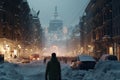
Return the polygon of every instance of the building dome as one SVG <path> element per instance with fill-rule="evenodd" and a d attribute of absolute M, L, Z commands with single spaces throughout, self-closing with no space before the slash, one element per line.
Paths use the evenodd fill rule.
<path fill-rule="evenodd" d="M 62 30 L 63 25 L 63 21 L 58 18 L 57 5 L 55 8 L 54 17 L 51 21 L 50 19 L 49 26 L 49 30 L 48 28 L 49 32 L 57 31 L 58 30 Z"/>

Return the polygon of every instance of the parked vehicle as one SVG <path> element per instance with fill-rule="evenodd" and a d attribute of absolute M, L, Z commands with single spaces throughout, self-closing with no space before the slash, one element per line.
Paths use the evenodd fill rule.
<path fill-rule="evenodd" d="M 99 61 L 103 61 L 110 60 L 114 60 L 114 61 L 118 60 L 117 57 L 118 56 L 106 54 L 103 54 L 100 59 Z"/>
<path fill-rule="evenodd" d="M 33 54 L 31 55 L 30 56 L 30 60 L 40 60 L 39 54 Z"/>
<path fill-rule="evenodd" d="M 81 56 L 77 56 L 76 58 L 77 59 L 73 61 L 70 66 L 71 66 L 72 69 L 79 69 L 84 70 L 93 69 L 96 63 L 96 61 L 92 56 L 86 55 L 79 55 Z"/>
<path fill-rule="evenodd" d="M 30 60 L 28 59 L 22 59 L 21 63 L 30 63 Z"/>
<path fill-rule="evenodd" d="M 114 61 L 119 60 L 116 58 L 118 57 L 114 55 L 110 55 L 106 57 L 108 60 L 116 60 Z"/>

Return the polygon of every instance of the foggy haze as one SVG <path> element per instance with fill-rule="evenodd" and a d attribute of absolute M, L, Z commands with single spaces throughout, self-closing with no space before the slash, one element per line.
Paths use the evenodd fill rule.
<path fill-rule="evenodd" d="M 40 12 L 39 16 L 41 24 L 43 27 L 48 26 L 50 20 L 52 19 L 55 8 L 56 5 L 58 8 L 58 14 L 60 18 L 61 19 L 63 20 L 63 24 L 67 26 L 72 25 L 78 24 L 79 20 L 79 17 L 83 15 L 85 7 L 86 7 L 89 1 L 90 0 L 27 0 L 30 6 L 30 8 L 32 8 L 36 10 L 36 11 L 40 10 Z"/>

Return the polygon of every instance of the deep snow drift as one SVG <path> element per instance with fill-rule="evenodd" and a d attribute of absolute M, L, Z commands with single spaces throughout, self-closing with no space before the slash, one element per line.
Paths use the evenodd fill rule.
<path fill-rule="evenodd" d="M 116 61 L 101 61 L 97 63 L 94 70 L 89 70 L 86 74 L 82 80 L 120 80 L 120 62 Z"/>
<path fill-rule="evenodd" d="M 103 62 L 98 62 L 95 67 L 95 69 L 87 71 L 83 70 L 73 70 L 70 68 L 68 64 L 61 63 L 62 76 L 62 80 L 120 80 L 120 62 L 116 61 L 105 61 Z M 45 80 L 45 72 L 46 64 L 42 64 L 44 63 L 41 61 L 36 61 L 38 62 L 34 62 L 26 64 L 18 64 L 4 63 L 0 64 L 0 80 Z"/>
<path fill-rule="evenodd" d="M 18 65 L 7 63 L 0 63 L 0 80 L 23 80 L 23 76 L 16 71 L 15 69 L 17 66 Z"/>

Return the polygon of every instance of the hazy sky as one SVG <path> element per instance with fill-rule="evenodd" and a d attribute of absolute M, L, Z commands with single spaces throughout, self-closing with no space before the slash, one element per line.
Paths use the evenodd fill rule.
<path fill-rule="evenodd" d="M 65 26 L 66 24 L 66 26 L 78 24 L 79 20 L 79 17 L 83 15 L 84 10 L 87 5 L 89 1 L 90 0 L 27 0 L 29 3 L 30 7 L 36 10 L 36 11 L 40 10 L 40 14 L 39 15 L 40 21 L 42 26 L 47 26 L 49 25 L 49 21 L 52 19 L 55 8 L 56 5 L 58 8 L 58 12 L 59 16 L 63 21 Z"/>

